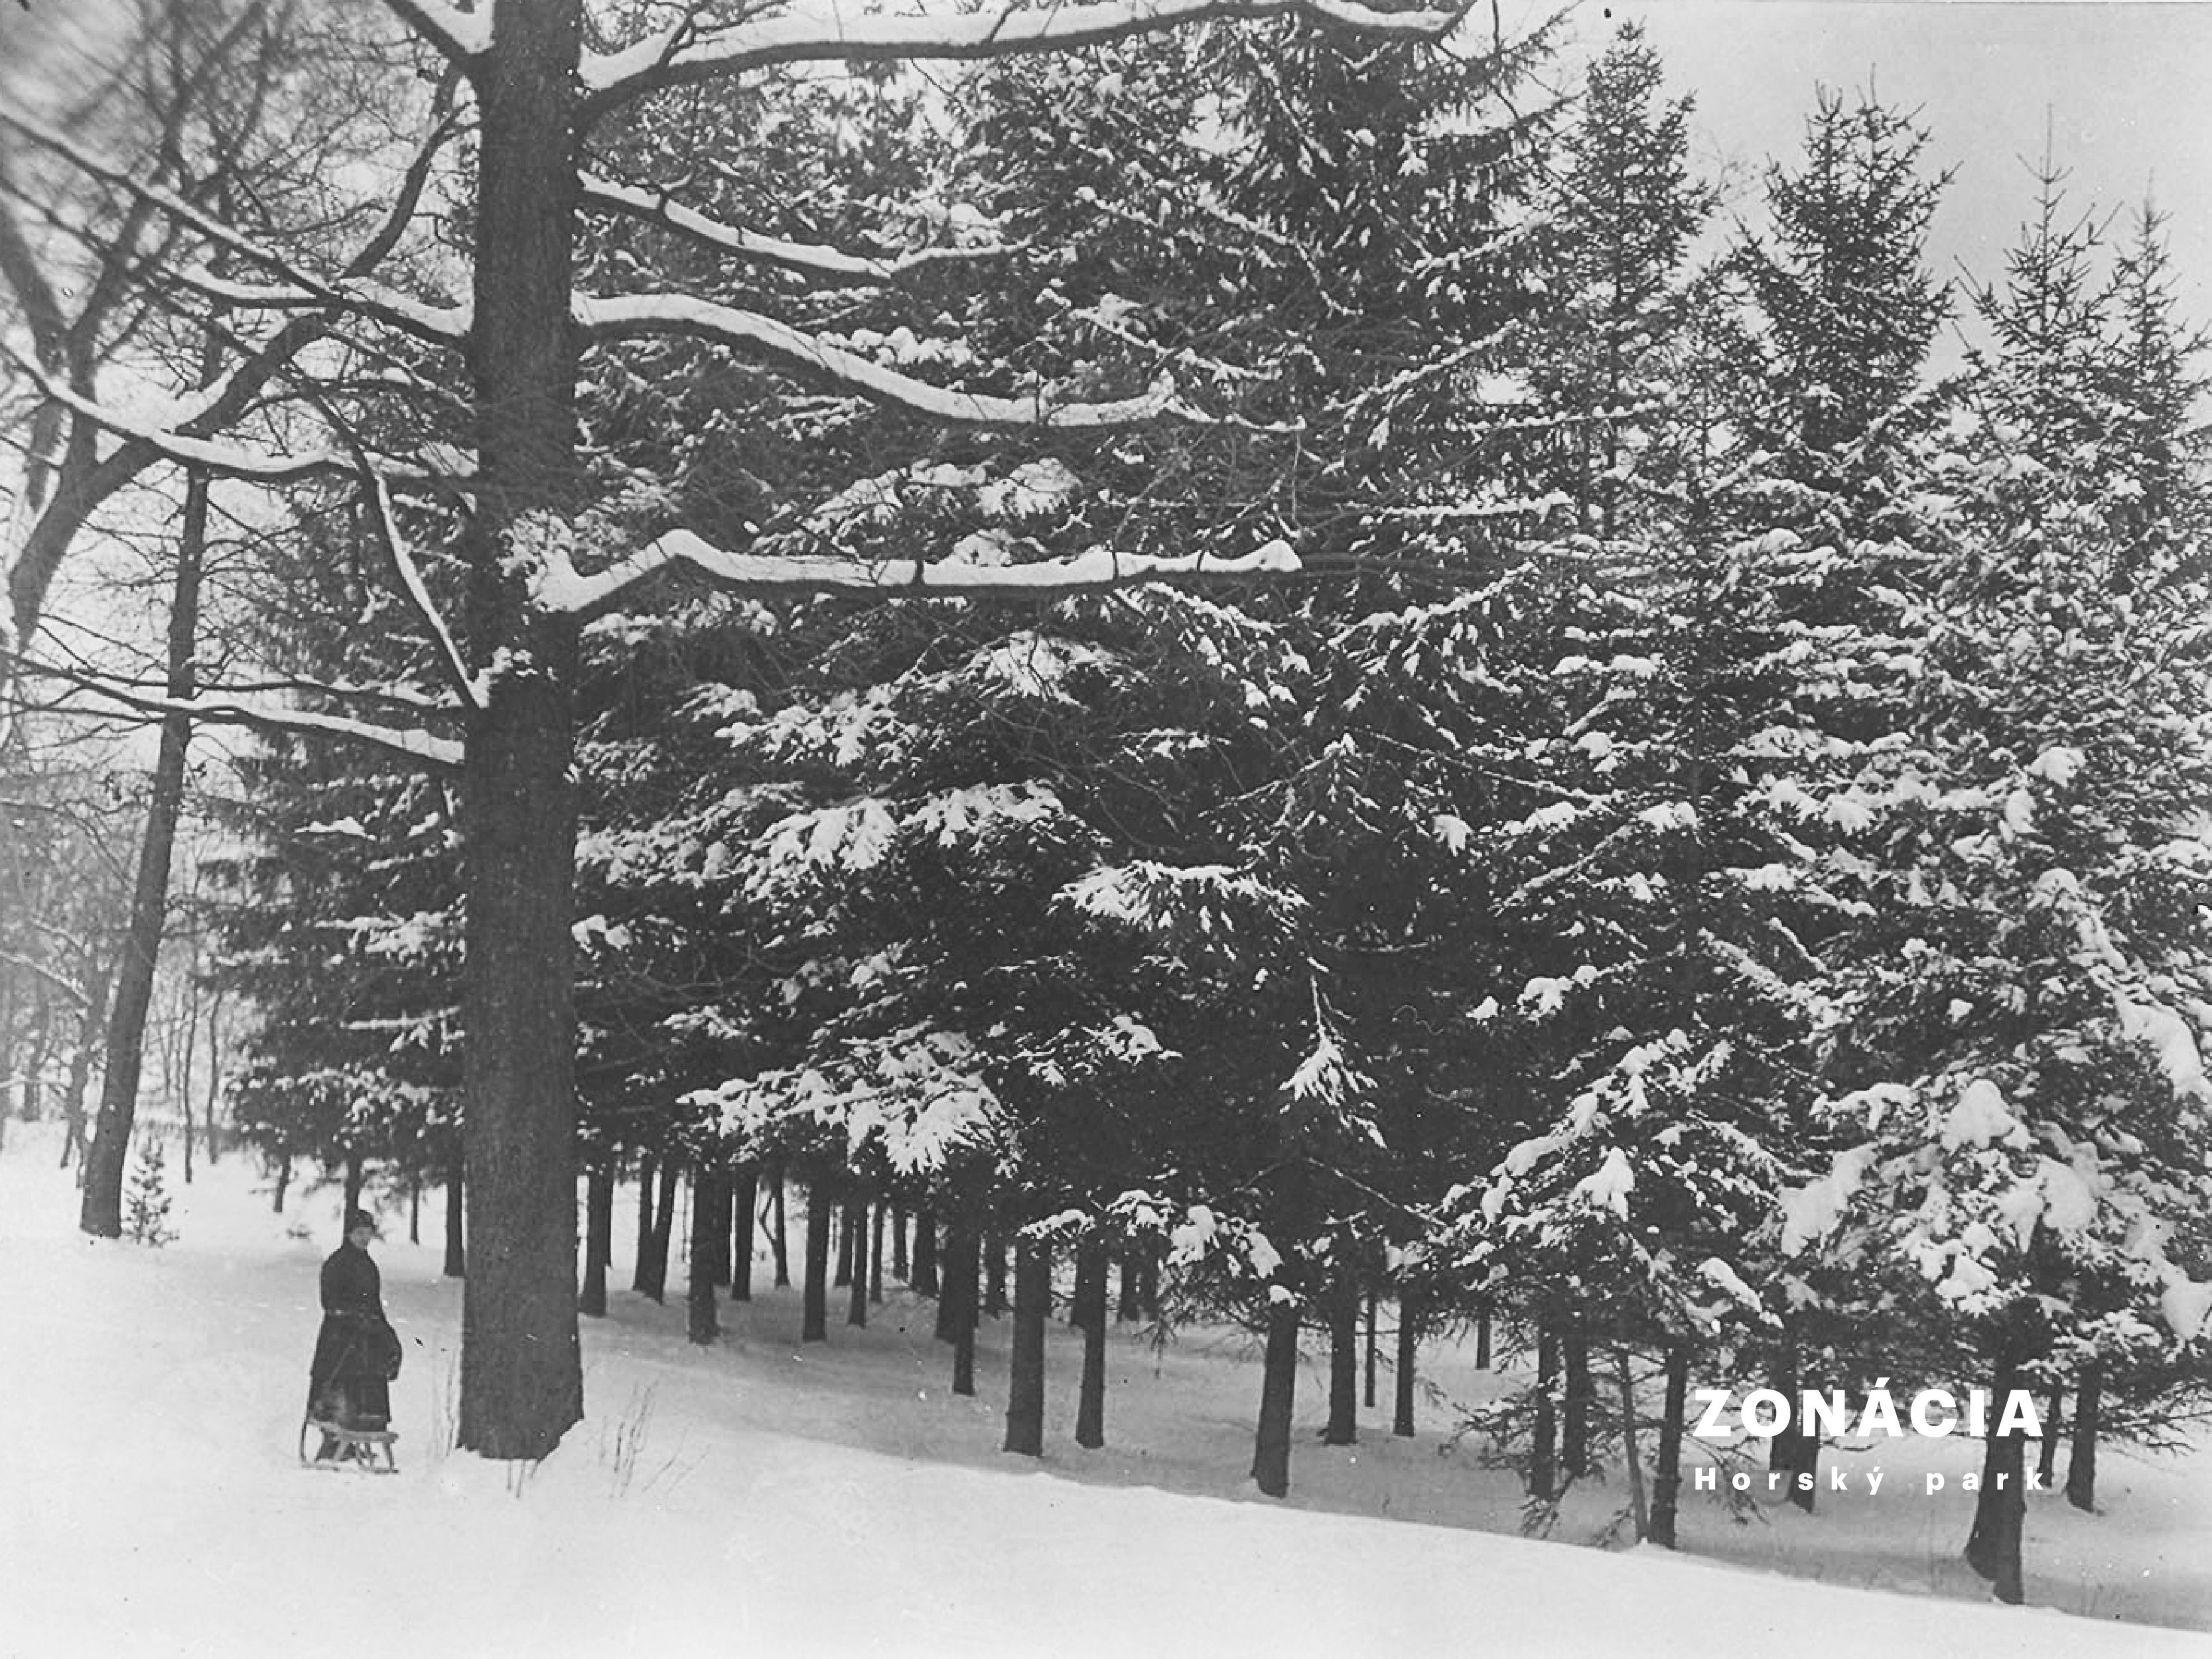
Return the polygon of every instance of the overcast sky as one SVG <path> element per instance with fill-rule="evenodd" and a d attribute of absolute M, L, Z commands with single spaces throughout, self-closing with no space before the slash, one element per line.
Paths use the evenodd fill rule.
<path fill-rule="evenodd" d="M 2040 158 L 2046 137 L 2080 206 L 2123 210 L 2116 238 L 2148 192 L 2168 215 L 2187 315 L 2212 322 L 2212 3 L 2191 0 L 1584 0 L 1573 25 L 1585 47 L 1601 47 L 1618 18 L 1637 19 L 1667 63 L 1671 90 L 1696 94 L 1696 153 L 1710 175 L 1727 159 L 1741 163 L 1733 210 L 1756 222 L 1758 162 L 1768 154 L 1794 155 L 1816 83 L 1855 92 L 1871 85 L 1883 102 L 1920 110 L 1932 133 L 1929 159 L 1957 171 L 1933 230 L 1935 264 L 1948 276 L 1962 263 L 1979 277 L 1992 278 L 2033 203 L 2033 179 L 2021 158 Z M 1537 14 L 1539 0 L 1506 0 L 1505 17 Z"/>

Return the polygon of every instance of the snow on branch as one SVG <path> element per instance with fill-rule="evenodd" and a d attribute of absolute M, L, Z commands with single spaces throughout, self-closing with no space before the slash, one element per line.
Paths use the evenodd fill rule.
<path fill-rule="evenodd" d="M 470 709 L 481 710 L 483 704 L 456 641 L 430 595 L 418 568 L 398 527 L 388 487 L 362 453 L 357 456 L 372 501 L 380 542 L 403 594 L 429 635 L 447 680 Z"/>
<path fill-rule="evenodd" d="M 1053 594 L 1166 580 L 1191 580 L 1295 572 L 1303 568 L 1295 551 L 1279 538 L 1241 556 L 1124 555 L 1098 547 L 1078 555 L 1018 565 L 984 565 L 960 559 L 890 562 L 737 553 L 715 547 L 690 531 L 672 531 L 606 570 L 582 574 L 557 547 L 547 552 L 536 580 L 534 600 L 549 611 L 591 616 L 606 609 L 638 581 L 671 565 L 687 567 L 720 586 L 754 591 L 845 592 L 934 597 L 987 597 L 997 594 Z"/>
<path fill-rule="evenodd" d="M 1021 251 L 1022 245 L 994 243 L 982 246 L 924 249 L 892 258 L 857 255 L 830 247 L 764 235 L 721 222 L 673 201 L 666 192 L 644 190 L 587 173 L 581 175 L 580 201 L 583 206 L 620 212 L 660 227 L 735 257 L 830 281 L 859 283 L 888 283 L 928 267 L 950 262 L 1001 258 Z"/>
<path fill-rule="evenodd" d="M 1387 10 L 1347 0 L 1091 0 L 1090 3 L 1033 6 L 993 4 L 972 12 L 898 16 L 871 14 L 852 21 L 812 10 L 749 21 L 721 30 L 701 29 L 693 16 L 613 53 L 586 53 L 581 67 L 586 118 L 653 90 L 787 64 L 807 62 L 883 63 L 924 59 L 981 59 L 1085 47 L 1209 19 L 1294 15 L 1321 25 L 1364 33 L 1437 40 L 1449 33 L 1464 15 L 1462 10 Z"/>
<path fill-rule="evenodd" d="M 144 693 L 94 676 L 27 662 L 22 665 L 27 674 L 58 678 L 124 711 L 155 718 L 180 713 L 200 723 L 325 737 L 379 750 L 417 765 L 458 769 L 464 759 L 461 743 L 416 728 L 387 726 L 349 715 L 321 713 L 275 702 L 252 702 L 231 693 L 203 693 L 184 698 Z M 458 714 L 458 708 L 439 711 Z"/>
<path fill-rule="evenodd" d="M 600 340 L 676 334 L 701 337 L 826 377 L 854 393 L 957 424 L 1075 428 L 1121 428 L 1166 417 L 1204 418 L 1180 398 L 1170 380 L 1162 379 L 1138 397 L 1097 402 L 1059 402 L 1042 392 L 1021 397 L 981 394 L 940 387 L 887 367 L 774 319 L 707 301 L 671 294 L 610 298 L 578 297 L 574 303 L 575 319 L 589 336 Z"/>
<path fill-rule="evenodd" d="M 464 66 L 489 50 L 493 41 L 492 0 L 481 0 L 481 9 L 465 9 L 445 0 L 386 0 L 390 8 L 417 37 L 429 44 L 451 62 Z"/>

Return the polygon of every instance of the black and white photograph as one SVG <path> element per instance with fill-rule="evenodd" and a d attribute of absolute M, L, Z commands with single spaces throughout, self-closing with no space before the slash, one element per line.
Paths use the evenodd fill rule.
<path fill-rule="evenodd" d="M 1569 1659 L 2181 1659 L 2212 1646 L 2212 0 L 0 0 L 0 1659 L 1385 1659 L 1468 1651 Z"/>

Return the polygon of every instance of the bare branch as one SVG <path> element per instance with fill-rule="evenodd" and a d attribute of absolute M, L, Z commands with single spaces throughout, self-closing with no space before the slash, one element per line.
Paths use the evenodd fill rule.
<path fill-rule="evenodd" d="M 993 5 L 972 13 L 919 16 L 871 15 L 850 21 L 815 12 L 747 22 L 685 38 L 697 27 L 691 19 L 613 53 L 586 55 L 580 72 L 587 94 L 580 114 L 585 122 L 649 92 L 787 64 L 810 62 L 884 63 L 928 59 L 985 59 L 1093 46 L 1210 19 L 1291 15 L 1344 31 L 1439 40 L 1459 24 L 1464 10 L 1385 11 L 1350 0 L 1091 0 L 1086 3 L 1037 6 Z"/>

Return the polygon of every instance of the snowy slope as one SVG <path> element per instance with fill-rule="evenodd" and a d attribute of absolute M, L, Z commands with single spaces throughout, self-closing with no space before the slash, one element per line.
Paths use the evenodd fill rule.
<path fill-rule="evenodd" d="M 1449 1649 L 1545 1655 L 1676 1654 L 2212 1655 L 2204 1634 L 1974 1603 L 1952 1566 L 1966 1508 L 1910 1495 L 1737 1528 L 1709 1500 L 1685 1518 L 1693 1549 L 1795 1565 L 1820 1583 L 1650 1549 L 1618 1554 L 1468 1529 L 1512 1525 L 1510 1483 L 1429 1430 L 1410 1444 L 1373 1430 L 1349 1453 L 1302 1445 L 1289 1507 L 1252 1498 L 1242 1478 L 1256 1374 L 1232 1337 L 1194 1335 L 1163 1354 L 1117 1341 L 1108 1452 L 1081 1454 L 1067 1438 L 1072 1352 L 1056 1354 L 1052 1454 L 1040 1468 L 998 1454 L 1004 1368 L 992 1333 L 977 1401 L 946 1397 L 947 1359 L 905 1302 L 801 1353 L 787 1298 L 764 1298 L 709 1352 L 683 1342 L 681 1314 L 621 1295 L 614 1321 L 586 1322 L 590 1420 L 537 1469 L 489 1465 L 449 1453 L 459 1297 L 398 1225 L 378 1253 L 410 1359 L 395 1392 L 404 1472 L 395 1480 L 301 1471 L 294 1459 L 319 1261 L 332 1242 L 328 1194 L 274 1217 L 234 1159 L 176 1193 L 180 1241 L 160 1251 L 85 1241 L 73 1231 L 74 1191 L 39 1133 L 11 1124 L 0 1185 L 0 1656 L 324 1655 L 366 1650 L 409 1656 L 787 1654 L 1407 1654 Z M 2112 1458 L 2112 1514 L 2072 1522 L 2039 1505 L 2029 1539 L 2032 1598 L 2212 1628 L 2212 1505 L 2203 1469 Z M 1590 1531 L 1616 1493 L 1562 1529 Z"/>

